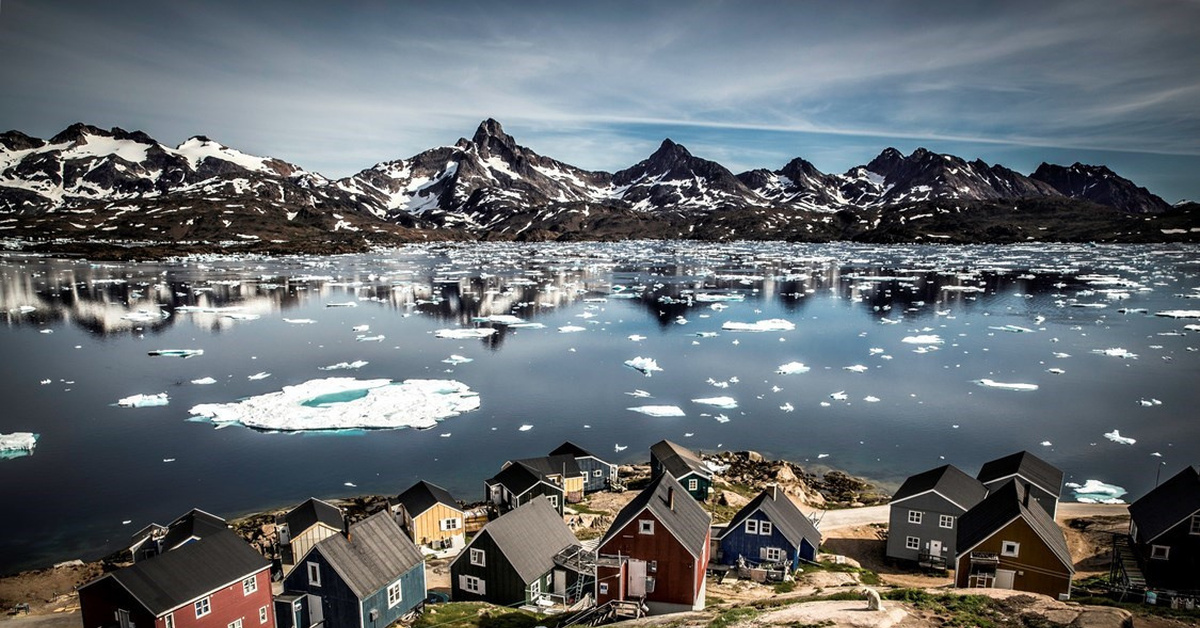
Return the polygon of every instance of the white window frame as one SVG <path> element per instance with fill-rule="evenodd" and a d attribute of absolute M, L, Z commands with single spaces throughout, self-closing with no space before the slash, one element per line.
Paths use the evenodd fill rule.
<path fill-rule="evenodd" d="M 1190 529 L 1189 532 L 1190 535 L 1200 535 L 1200 514 L 1196 514 L 1191 517 Z"/>
<path fill-rule="evenodd" d="M 698 480 L 694 478 L 688 480 L 688 486 L 687 491 L 694 491 L 698 490 Z"/>
<path fill-rule="evenodd" d="M 541 592 L 541 577 L 531 582 L 529 588 L 530 600 L 536 600 L 540 596 Z"/>
<path fill-rule="evenodd" d="M 196 618 L 198 619 L 211 613 L 211 596 L 206 596 L 194 602 L 194 607 Z"/>
<path fill-rule="evenodd" d="M 603 471 L 600 469 L 595 469 L 593 472 L 593 477 L 595 478 L 599 478 L 603 477 Z"/>
<path fill-rule="evenodd" d="M 778 562 L 785 559 L 785 553 L 782 548 L 774 547 L 766 547 L 764 550 L 764 556 L 767 561 L 772 562 Z"/>
<path fill-rule="evenodd" d="M 909 510 L 908 515 L 908 523 L 911 524 L 918 525 L 922 524 L 923 520 L 923 511 Z"/>
<path fill-rule="evenodd" d="M 558 497 L 556 494 L 547 496 L 551 506 L 557 509 L 558 507 Z"/>
<path fill-rule="evenodd" d="M 164 618 L 165 628 L 175 628 L 173 613 L 168 613 Z"/>
<path fill-rule="evenodd" d="M 320 567 L 319 563 L 309 561 L 306 563 L 309 585 L 317 587 L 321 587 Z"/>
<path fill-rule="evenodd" d="M 461 528 L 460 518 L 456 517 L 442 519 L 439 523 L 439 528 L 443 531 L 452 531 Z"/>
<path fill-rule="evenodd" d="M 1007 557 L 1019 557 L 1020 543 L 1012 541 L 1002 541 L 1000 555 Z"/>
<path fill-rule="evenodd" d="M 949 529 L 953 529 L 954 525 L 954 516 L 950 515 L 946 515 L 942 514 L 944 515 L 939 515 L 939 527 Z"/>
<path fill-rule="evenodd" d="M 483 579 L 474 576 L 464 575 L 463 588 L 469 592 L 479 594 L 482 588 L 480 585 L 484 583 Z"/>
<path fill-rule="evenodd" d="M 260 624 L 264 624 L 267 623 L 269 617 L 268 614 L 267 606 L 262 606 L 259 610 L 259 614 Z"/>
<path fill-rule="evenodd" d="M 919 537 L 907 536 L 905 543 L 905 549 L 912 550 L 920 550 L 920 541 Z"/>
<path fill-rule="evenodd" d="M 243 618 L 239 618 L 227 624 L 227 628 L 243 628 Z"/>
<path fill-rule="evenodd" d="M 1153 560 L 1169 560 L 1170 546 L 1158 545 L 1151 545 L 1151 553 L 1150 558 Z"/>
<path fill-rule="evenodd" d="M 242 580 L 243 596 L 248 596 L 254 593 L 258 590 L 257 577 L 256 575 L 254 576 L 250 576 Z"/>
<path fill-rule="evenodd" d="M 609 590 L 609 586 L 607 582 L 601 582 L 598 587 L 598 591 L 599 595 L 607 595 Z"/>
<path fill-rule="evenodd" d="M 773 533 L 773 524 L 769 521 L 760 521 L 759 528 L 759 534 L 768 536 Z"/>
<path fill-rule="evenodd" d="M 475 548 L 470 548 L 469 558 L 470 564 L 474 566 L 486 567 L 486 553 L 484 550 Z"/>
<path fill-rule="evenodd" d="M 747 519 L 745 523 L 745 534 L 751 534 L 756 535 L 759 533 L 758 520 L 752 519 Z"/>
<path fill-rule="evenodd" d="M 638 519 L 639 526 L 638 533 L 645 535 L 654 535 L 654 520 L 646 519 Z"/>
<path fill-rule="evenodd" d="M 387 598 L 388 608 L 390 609 L 399 604 L 402 600 L 401 582 L 398 580 L 387 587 Z"/>

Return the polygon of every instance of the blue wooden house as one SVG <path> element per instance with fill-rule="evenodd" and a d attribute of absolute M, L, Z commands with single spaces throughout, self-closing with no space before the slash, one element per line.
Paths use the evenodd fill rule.
<path fill-rule="evenodd" d="M 618 472 L 617 465 L 606 462 L 594 454 L 573 443 L 567 441 L 549 453 L 550 456 L 569 455 L 574 458 L 580 470 L 586 475 L 584 492 L 589 493 L 608 489 L 618 481 Z"/>
<path fill-rule="evenodd" d="M 799 568 L 801 561 L 814 561 L 821 542 L 821 535 L 817 528 L 789 497 L 773 485 L 761 493 L 735 515 L 719 538 L 719 547 L 715 561 L 719 564 L 736 565 L 742 560 L 747 566 L 774 565 L 785 567 L 789 572 Z"/>
<path fill-rule="evenodd" d="M 284 579 L 284 595 L 276 599 L 291 603 L 287 612 L 277 613 L 277 628 L 309 628 L 320 625 L 324 628 L 384 628 L 423 606 L 426 595 L 425 565 L 420 551 L 394 520 L 390 512 L 384 510 L 360 522 L 351 525 L 345 534 L 337 534 L 322 540 L 297 561 L 296 568 Z"/>

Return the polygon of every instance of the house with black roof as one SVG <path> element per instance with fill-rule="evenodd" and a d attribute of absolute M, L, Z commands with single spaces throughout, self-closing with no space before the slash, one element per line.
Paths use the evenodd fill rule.
<path fill-rule="evenodd" d="M 234 532 L 223 527 L 220 531 L 211 529 L 158 555 L 144 559 L 128 567 L 105 574 L 80 587 L 78 593 L 84 628 L 224 628 L 273 628 L 275 619 L 272 604 L 269 562 Z"/>
<path fill-rule="evenodd" d="M 1128 506 L 1131 518 L 1130 534 L 1142 573 L 1149 587 L 1156 589 L 1197 592 L 1200 588 L 1200 468 L 1188 466 Z"/>
<path fill-rule="evenodd" d="M 505 466 L 516 463 L 520 463 L 535 470 L 552 483 L 562 488 L 565 501 L 571 503 L 577 503 L 583 499 L 585 490 L 586 476 L 573 455 L 567 454 L 559 454 L 534 458 L 523 459 L 506 462 Z"/>
<path fill-rule="evenodd" d="M 713 472 L 695 453 L 679 445 L 667 440 L 662 440 L 650 447 L 652 475 L 667 473 L 677 480 L 694 499 L 701 501 L 707 501 L 713 482 Z"/>
<path fill-rule="evenodd" d="M 1074 570 L 1073 562 L 1064 534 L 1047 511 L 1033 501 L 1034 486 L 1012 478 L 960 517 L 957 536 L 956 586 L 963 588 L 993 588 L 1021 590 L 1065 599 L 1069 597 Z"/>
<path fill-rule="evenodd" d="M 153 522 L 135 533 L 131 539 L 131 554 L 135 562 L 178 548 L 190 542 L 198 540 L 211 533 L 228 530 L 228 524 L 223 518 L 199 509 L 192 509 L 165 526 Z"/>
<path fill-rule="evenodd" d="M 276 526 L 279 551 L 285 575 L 292 569 L 298 559 L 308 552 L 315 544 L 326 538 L 342 532 L 344 528 L 344 520 L 343 513 L 337 506 L 316 498 L 309 498 L 277 519 Z"/>
<path fill-rule="evenodd" d="M 720 534 L 717 555 L 713 561 L 719 565 L 778 566 L 789 573 L 800 567 L 801 561 L 815 562 L 822 535 L 815 525 L 786 494 L 776 486 L 772 486 L 762 492 L 736 513 L 732 519 Z"/>
<path fill-rule="evenodd" d="M 351 525 L 346 531 L 324 538 L 298 559 L 297 567 L 284 580 L 285 597 L 278 600 L 279 628 L 343 628 L 386 627 L 423 606 L 426 595 L 425 565 L 423 555 L 399 526 L 390 512 L 382 510 L 367 518 Z"/>
<path fill-rule="evenodd" d="M 545 475 L 540 470 L 521 461 L 510 461 L 499 473 L 485 481 L 485 499 L 502 514 L 520 507 L 538 497 L 544 496 L 559 514 L 563 514 L 564 488 Z"/>
<path fill-rule="evenodd" d="M 569 455 L 573 457 L 585 477 L 584 489 L 585 493 L 589 493 L 608 489 L 618 482 L 618 469 L 617 465 L 609 463 L 594 454 L 571 442 L 567 441 L 550 452 L 549 456 Z"/>
<path fill-rule="evenodd" d="M 452 495 L 444 488 L 422 480 L 398 495 L 392 505 L 392 510 L 403 529 L 424 553 L 460 550 L 464 545 L 464 512 Z"/>
<path fill-rule="evenodd" d="M 886 547 L 886 556 L 892 559 L 915 562 L 922 566 L 939 569 L 954 565 L 957 551 L 958 521 L 966 512 L 984 500 L 989 491 L 984 484 L 952 465 L 945 465 L 908 477 L 895 494 L 889 505 L 889 529 Z"/>
<path fill-rule="evenodd" d="M 591 580 L 580 570 L 555 559 L 578 548 L 580 544 L 563 520 L 557 509 L 544 497 L 536 497 L 487 524 L 470 542 L 450 565 L 452 600 L 457 601 L 483 601 L 503 606 L 531 605 L 537 607 L 558 603 L 568 606 L 581 599 L 591 586 Z"/>
<path fill-rule="evenodd" d="M 634 602 L 647 608 L 652 615 L 703 609 L 705 601 L 705 572 L 710 556 L 711 517 L 670 473 L 660 473 L 651 480 L 650 484 L 619 512 L 597 548 L 596 581 L 596 599 L 598 606 L 613 601 Z"/>
<path fill-rule="evenodd" d="M 1027 451 L 1021 451 L 986 463 L 982 466 L 976 478 L 985 485 L 989 491 L 994 490 L 1012 478 L 1031 488 L 1030 499 L 1042 507 L 1052 518 L 1056 516 L 1057 504 L 1060 498 L 1063 478 L 1063 472 L 1057 468 Z"/>

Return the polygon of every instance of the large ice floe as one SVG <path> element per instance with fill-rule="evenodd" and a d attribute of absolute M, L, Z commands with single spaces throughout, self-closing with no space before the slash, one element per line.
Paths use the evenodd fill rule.
<path fill-rule="evenodd" d="M 657 371 L 662 371 L 663 369 L 659 367 L 655 359 L 651 358 L 639 356 L 624 362 L 626 366 L 642 373 L 647 377 L 651 376 L 652 372 Z"/>
<path fill-rule="evenodd" d="M 779 366 L 776 370 L 776 373 L 784 375 L 803 373 L 808 372 L 811 368 L 799 362 L 791 362 Z"/>
<path fill-rule="evenodd" d="M 1034 391 L 1038 390 L 1038 384 L 1020 383 L 1012 383 L 1000 382 L 987 378 L 983 378 L 975 381 L 978 385 L 986 387 L 1016 391 Z"/>
<path fill-rule="evenodd" d="M 1113 442 L 1124 445 L 1132 445 L 1136 443 L 1136 439 L 1131 438 L 1121 435 L 1118 429 L 1114 429 L 1112 432 L 1104 433 L 1104 437 Z"/>
<path fill-rule="evenodd" d="M 628 410 L 650 416 L 661 417 L 681 417 L 686 415 L 682 409 L 677 406 L 669 405 L 648 405 L 628 408 Z"/>
<path fill-rule="evenodd" d="M 924 335 L 919 335 L 909 336 L 902 338 L 902 343 L 925 345 L 939 345 L 944 344 L 944 340 L 939 335 L 933 334 L 926 334 Z"/>
<path fill-rule="evenodd" d="M 728 321 L 722 325 L 722 329 L 729 331 L 752 332 L 766 332 L 789 331 L 794 330 L 795 326 L 792 322 L 782 319 L 768 319 L 751 323 Z"/>
<path fill-rule="evenodd" d="M 721 396 L 717 397 L 692 399 L 693 403 L 708 405 L 724 409 L 733 409 L 739 406 L 735 398 L 727 396 Z"/>
<path fill-rule="evenodd" d="M 1082 485 L 1074 482 L 1068 482 L 1065 486 L 1072 489 L 1078 502 L 1087 503 L 1098 503 L 1115 504 L 1126 503 L 1120 498 L 1128 492 L 1123 487 L 1107 484 L 1101 481 L 1093 479 L 1088 479 Z"/>
<path fill-rule="evenodd" d="M 123 407 L 145 407 L 164 406 L 169 404 L 169 397 L 167 392 L 153 394 L 137 394 L 122 398 L 117 401 L 117 405 Z"/>
<path fill-rule="evenodd" d="M 496 333 L 494 328 L 483 327 L 485 328 L 447 329 L 441 329 L 434 332 L 435 338 L 446 339 L 463 339 L 486 338 Z"/>
<path fill-rule="evenodd" d="M 256 396 L 232 403 L 199 404 L 189 410 L 199 420 L 208 420 L 218 425 L 237 424 L 260 430 L 286 431 L 364 429 L 431 428 L 440 420 L 478 409 L 480 405 L 479 395 L 464 384 L 453 380 L 412 379 L 397 383 L 389 379 L 363 380 L 333 377 L 312 380 L 274 392 Z"/>
<path fill-rule="evenodd" d="M 32 454 L 39 436 L 38 434 L 29 432 L 14 432 L 12 433 L 0 434 L 0 459 L 7 458 L 14 458 Z"/>

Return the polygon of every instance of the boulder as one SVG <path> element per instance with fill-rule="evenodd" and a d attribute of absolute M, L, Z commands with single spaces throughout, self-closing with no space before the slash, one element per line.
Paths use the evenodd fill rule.
<path fill-rule="evenodd" d="M 722 505 L 735 508 L 739 508 L 749 503 L 749 499 L 739 494 L 729 491 L 721 491 L 720 495 L 717 502 Z"/>

